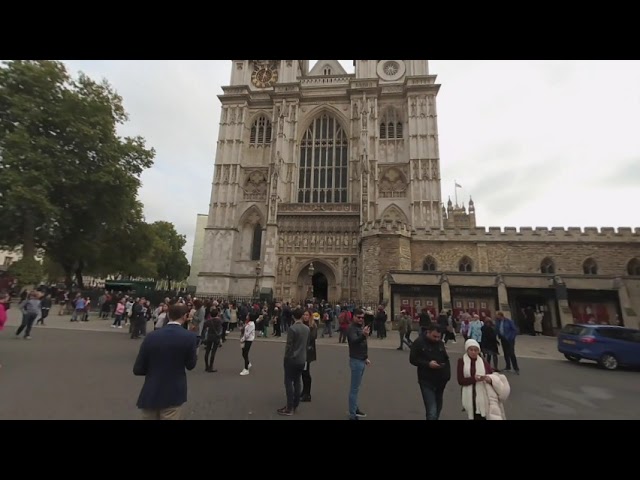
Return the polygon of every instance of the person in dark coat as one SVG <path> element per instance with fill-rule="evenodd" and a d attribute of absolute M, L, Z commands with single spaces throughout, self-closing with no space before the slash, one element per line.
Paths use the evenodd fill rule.
<path fill-rule="evenodd" d="M 319 318 L 319 313 L 313 313 L 309 310 L 306 310 L 303 315 L 303 323 L 308 326 L 310 330 L 307 351 L 307 361 L 302 375 L 303 389 L 302 388 L 301 402 L 311 402 L 311 388 L 312 380 L 310 372 L 310 363 L 316 360 L 317 356 L 316 351 L 316 343 L 318 327 L 317 321 Z"/>
<path fill-rule="evenodd" d="M 186 370 L 193 370 L 197 362 L 197 338 L 195 333 L 181 327 L 188 320 L 189 310 L 184 304 L 177 304 L 170 307 L 168 312 L 170 320 L 165 327 L 154 331 L 145 337 L 142 343 L 133 368 L 133 374 L 137 376 L 144 376 L 145 380 L 137 402 L 137 407 L 142 410 L 143 420 L 179 420 L 182 406 L 187 400 L 187 381 Z"/>
<path fill-rule="evenodd" d="M 431 324 L 425 329 L 413 343 L 411 347 L 409 360 L 411 364 L 417 367 L 417 376 L 425 407 L 427 420 L 438 420 L 443 406 L 443 396 L 446 385 L 449 381 L 451 376 L 450 360 L 444 344 L 441 340 L 441 334 L 437 325 Z"/>
<path fill-rule="evenodd" d="M 494 371 L 498 372 L 499 341 L 496 329 L 491 318 L 486 318 L 484 324 L 481 328 L 482 335 L 480 344 L 481 350 L 489 364 L 493 363 Z"/>
<path fill-rule="evenodd" d="M 202 339 L 204 340 L 205 350 L 205 372 L 214 373 L 218 371 L 212 368 L 217 350 L 221 343 L 222 339 L 222 335 L 224 327 L 217 308 L 211 307 L 209 311 L 209 316 L 205 321 L 203 325 Z"/>

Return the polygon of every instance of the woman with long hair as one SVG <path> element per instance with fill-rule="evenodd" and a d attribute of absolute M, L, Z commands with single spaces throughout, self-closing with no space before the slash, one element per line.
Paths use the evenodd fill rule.
<path fill-rule="evenodd" d="M 318 329 L 316 320 L 320 318 L 318 312 L 314 313 L 310 310 L 305 310 L 302 319 L 303 323 L 308 326 L 310 330 L 309 334 L 309 338 L 307 346 L 307 360 L 302 375 L 303 388 L 300 402 L 311 402 L 311 388 L 312 380 L 310 372 L 310 363 L 316 360 L 316 347 L 317 331 Z"/>
<path fill-rule="evenodd" d="M 244 368 L 240 373 L 241 376 L 249 375 L 252 365 L 249 360 L 249 352 L 252 344 L 255 339 L 255 330 L 256 332 L 255 321 L 259 315 L 256 313 L 251 313 L 246 316 L 244 325 L 241 331 L 241 336 L 240 343 L 242 350 L 242 354 L 244 361 Z"/>

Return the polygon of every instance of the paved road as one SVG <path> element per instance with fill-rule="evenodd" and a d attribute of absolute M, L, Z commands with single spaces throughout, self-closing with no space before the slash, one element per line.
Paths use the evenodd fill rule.
<path fill-rule="evenodd" d="M 129 338 L 124 331 L 99 332 L 41 328 L 34 329 L 32 341 L 16 340 L 11 327 L 0 333 L 0 419 L 138 419 L 135 403 L 143 379 L 132 376 L 131 370 L 140 342 Z M 293 419 L 338 420 L 346 418 L 349 375 L 346 346 L 340 345 L 319 345 L 318 361 L 313 364 L 313 402 L 303 405 L 296 417 L 280 417 L 274 412 L 285 403 L 282 366 L 283 343 L 259 340 L 252 347 L 252 375 L 239 377 L 242 362 L 238 340 L 232 339 L 218 353 L 216 364 L 219 373 L 207 374 L 201 362 L 189 376 L 188 419 L 278 419 L 289 421 Z M 522 376 L 511 376 L 512 394 L 506 407 L 508 418 L 514 419 L 640 419 L 636 406 L 640 390 L 640 373 L 631 371 L 608 372 L 586 364 L 575 365 L 567 361 L 530 359 L 521 360 Z M 415 368 L 408 364 L 408 353 L 385 348 L 377 348 L 370 351 L 373 364 L 366 372 L 360 397 L 361 408 L 369 414 L 368 419 L 423 420 L 424 411 L 416 380 Z M 460 406 L 459 389 L 454 380 L 447 387 L 442 419 L 465 419 Z"/>

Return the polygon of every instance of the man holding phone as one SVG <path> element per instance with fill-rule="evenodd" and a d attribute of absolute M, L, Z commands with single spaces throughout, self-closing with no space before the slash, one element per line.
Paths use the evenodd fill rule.
<path fill-rule="evenodd" d="M 366 417 L 366 414 L 359 409 L 358 404 L 358 395 L 365 369 L 371 363 L 368 357 L 368 351 L 367 338 L 370 334 L 370 326 L 364 326 L 364 311 L 361 309 L 355 309 L 353 313 L 353 321 L 349 326 L 347 332 L 347 337 L 349 349 L 351 376 L 351 383 L 349 397 L 349 420 L 355 420 Z"/>
<path fill-rule="evenodd" d="M 437 324 L 430 324 L 413 343 L 411 347 L 409 360 L 411 364 L 417 367 L 418 382 L 420 387 L 425 407 L 427 420 L 438 420 L 443 406 L 443 396 L 446 385 L 451 376 L 450 361 L 444 344 L 441 340 L 441 333 Z"/>

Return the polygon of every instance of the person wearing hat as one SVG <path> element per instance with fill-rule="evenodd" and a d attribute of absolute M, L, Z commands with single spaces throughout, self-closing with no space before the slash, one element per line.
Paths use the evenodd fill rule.
<path fill-rule="evenodd" d="M 430 323 L 420 334 L 411 347 L 409 360 L 411 364 L 417 367 L 418 380 L 425 407 L 427 420 L 438 420 L 443 406 L 443 394 L 451 375 L 450 360 L 444 344 L 441 340 L 441 333 L 437 325 Z"/>
<path fill-rule="evenodd" d="M 488 362 L 480 356 L 480 345 L 475 339 L 468 339 L 465 343 L 465 354 L 458 360 L 457 369 L 457 377 L 459 385 L 462 387 L 462 404 L 464 411 L 466 411 L 469 419 L 474 420 L 486 420 L 489 406 L 488 401 L 487 384 L 492 384 L 490 375 L 494 372 Z"/>

